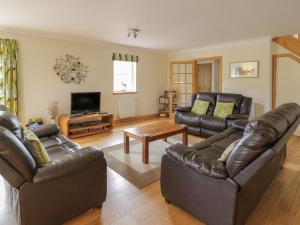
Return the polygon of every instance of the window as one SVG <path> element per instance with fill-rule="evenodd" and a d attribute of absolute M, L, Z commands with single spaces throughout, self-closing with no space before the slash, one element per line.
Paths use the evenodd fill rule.
<path fill-rule="evenodd" d="M 115 60 L 113 61 L 114 71 L 114 82 L 113 91 L 116 92 L 136 92 L 136 62 L 128 61 L 123 61 Z"/>

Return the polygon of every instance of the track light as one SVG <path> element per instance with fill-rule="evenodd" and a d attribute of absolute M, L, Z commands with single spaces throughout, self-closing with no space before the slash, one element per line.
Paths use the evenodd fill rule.
<path fill-rule="evenodd" d="M 130 38 L 130 37 L 137 38 L 138 34 L 140 31 L 140 29 L 132 28 L 127 30 L 128 32 L 127 36 Z"/>

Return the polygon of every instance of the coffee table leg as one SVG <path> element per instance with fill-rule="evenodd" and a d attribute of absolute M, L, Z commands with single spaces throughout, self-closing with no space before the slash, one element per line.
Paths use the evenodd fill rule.
<path fill-rule="evenodd" d="M 128 154 L 129 152 L 129 138 L 126 132 L 124 132 L 124 152 Z"/>
<path fill-rule="evenodd" d="M 142 157 L 143 163 L 148 164 L 149 160 L 149 141 L 148 143 L 147 139 L 144 139 L 142 143 L 143 147 L 142 153 Z"/>
<path fill-rule="evenodd" d="M 183 133 L 183 136 L 182 139 L 183 137 L 182 141 L 184 145 L 188 145 L 188 135 L 186 129 Z"/>

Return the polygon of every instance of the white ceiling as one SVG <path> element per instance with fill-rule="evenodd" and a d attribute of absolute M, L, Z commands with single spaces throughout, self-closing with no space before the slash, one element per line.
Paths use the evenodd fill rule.
<path fill-rule="evenodd" d="M 282 35 L 299 32 L 300 16 L 299 12 L 300 0 L 0 0 L 0 26 L 18 30 L 26 30 L 72 36 L 80 38 L 161 50 L 177 50 L 188 49 L 237 41 Z M 127 38 L 127 28 L 139 27 L 142 31 L 137 39 Z"/>

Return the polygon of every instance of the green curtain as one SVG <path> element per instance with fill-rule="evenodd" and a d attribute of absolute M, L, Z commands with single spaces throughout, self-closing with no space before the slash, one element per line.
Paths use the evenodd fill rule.
<path fill-rule="evenodd" d="M 10 111 L 16 115 L 18 114 L 18 48 L 16 40 L 6 39 L 0 39 L 0 103 L 8 107 Z"/>
<path fill-rule="evenodd" d="M 138 56 L 125 54 L 117 53 L 113 53 L 112 60 L 119 61 L 127 61 L 134 62 L 138 62 L 139 59 Z"/>

